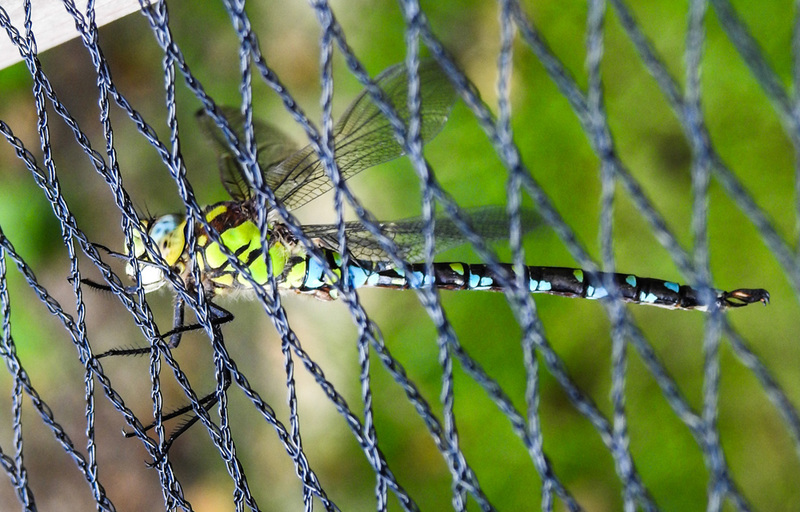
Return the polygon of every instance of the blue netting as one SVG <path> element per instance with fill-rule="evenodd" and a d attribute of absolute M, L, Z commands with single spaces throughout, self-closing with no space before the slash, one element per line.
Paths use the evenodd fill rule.
<path fill-rule="evenodd" d="M 214 480 L 237 509 L 280 508 L 287 505 L 272 496 L 289 489 L 297 508 L 363 508 L 365 503 L 382 510 L 398 506 L 409 511 L 448 501 L 455 510 L 520 507 L 651 510 L 684 502 L 668 490 L 694 485 L 700 474 L 708 510 L 718 510 L 727 502 L 739 510 L 750 510 L 750 495 L 761 484 L 772 503 L 800 503 L 800 497 L 789 482 L 798 480 L 800 420 L 792 403 L 796 379 L 790 373 L 780 385 L 732 321 L 740 312 L 706 315 L 702 329 L 702 381 L 694 387 L 700 392 L 683 391 L 645 334 L 648 320 L 614 300 L 601 304 L 609 320 L 596 330 L 610 331 L 610 365 L 595 360 L 592 372 L 606 372 L 610 400 L 587 391 L 585 382 L 545 331 L 559 330 L 545 322 L 532 297 L 511 285 L 505 294 L 505 309 L 518 326 L 513 345 L 519 380 L 511 383 L 464 344 L 450 308 L 438 292 L 424 288 L 413 292 L 433 325 L 424 342 L 437 347 L 439 405 L 430 405 L 434 392 L 395 356 L 361 295 L 344 283 L 340 297 L 349 312 L 358 360 L 356 393 L 328 375 L 300 342 L 306 329 L 274 289 L 258 289 L 258 301 L 280 340 L 284 398 L 263 398 L 275 393 L 249 382 L 260 375 L 245 357 L 231 355 L 231 337 L 212 321 L 216 312 L 205 296 L 189 292 L 178 279 L 170 282 L 192 313 L 187 317 L 205 329 L 212 353 L 218 403 L 208 411 L 199 400 L 209 390 L 194 382 L 184 367 L 193 365 L 159 336 L 167 330 L 155 323 L 161 316 L 138 282 L 138 293 L 130 293 L 93 243 L 97 241 L 71 210 L 61 180 L 71 179 L 69 162 L 58 163 L 52 151 L 51 118 L 62 120 L 121 215 L 121 233 L 129 250 L 142 213 L 124 185 L 136 180 L 168 182 L 170 175 L 191 223 L 204 223 L 194 185 L 198 171 L 188 171 L 179 119 L 201 105 L 211 113 L 217 103 L 190 66 L 195 65 L 176 41 L 164 1 L 141 10 L 161 51 L 164 92 L 149 95 L 166 106 L 166 136 L 148 123 L 111 77 L 114 63 L 105 59 L 91 6 L 81 13 L 70 0 L 63 5 L 73 17 L 96 74 L 99 119 L 105 147 L 97 149 L 63 101 L 38 56 L 31 24 L 16 30 L 0 7 L 0 24 L 22 54 L 33 84 L 40 157 L 1 120 L 0 129 L 17 158 L 15 165 L 26 168 L 59 223 L 69 269 L 46 287 L 34 272 L 31 255 L 14 248 L 20 242 L 7 235 L 15 222 L 0 216 L 0 304 L 2 313 L 2 353 L 11 377 L 10 414 L 3 421 L 0 459 L 23 509 L 33 510 L 53 500 L 55 508 L 82 507 L 93 500 L 99 510 L 127 509 L 132 495 L 138 508 L 158 503 L 171 510 L 215 507 L 204 493 Z M 266 86 L 305 133 L 334 185 L 334 211 L 341 245 L 346 244 L 343 224 L 347 213 L 365 223 L 400 268 L 406 264 L 389 238 L 383 236 L 361 198 L 342 180 L 332 154 L 334 58 L 342 57 L 347 69 L 371 94 L 403 143 L 421 190 L 428 262 L 433 260 L 433 211 L 443 209 L 464 233 L 478 259 L 493 266 L 501 259 L 471 230 L 459 202 L 439 181 L 422 151 L 418 65 L 422 46 L 447 73 L 471 116 L 506 169 L 505 198 L 511 215 L 511 261 L 519 265 L 540 263 L 524 249 L 519 213 L 523 201 L 533 203 L 577 264 L 588 270 L 615 270 L 619 258 L 613 243 L 622 192 L 638 217 L 644 220 L 686 282 L 702 287 L 716 284 L 710 276 L 715 249 L 710 200 L 721 201 L 721 195 L 748 220 L 781 268 L 787 294 L 772 294 L 776 304 L 767 310 L 750 306 L 747 318 L 768 317 L 776 329 L 766 333 L 745 329 L 752 336 L 794 343 L 795 320 L 778 321 L 775 310 L 797 319 L 796 304 L 786 305 L 800 291 L 800 259 L 765 210 L 790 219 L 799 209 L 763 207 L 715 147 L 705 114 L 701 73 L 709 24 L 718 22 L 778 115 L 795 152 L 800 141 L 796 94 L 789 95 L 745 23 L 726 0 L 691 1 L 688 6 L 682 87 L 624 1 L 589 1 L 584 21 L 586 87 L 552 50 L 520 2 L 499 1 L 498 53 L 483 64 L 493 63 L 498 76 L 496 108 L 486 104 L 416 1 L 400 1 L 406 64 L 410 74 L 408 127 L 384 100 L 326 1 L 310 1 L 318 24 L 322 116 L 318 127 L 302 109 L 260 49 L 267 34 L 257 35 L 242 1 L 223 2 L 236 37 L 240 78 L 238 100 L 248 120 L 253 118 L 254 88 Z M 610 106 L 605 99 L 604 58 L 609 25 L 614 24 L 613 37 L 625 36 L 674 113 L 690 150 L 691 227 L 676 235 L 626 164 L 612 134 Z M 515 141 L 533 120 L 517 123 L 512 113 L 514 87 L 526 87 L 526 75 L 513 64 L 534 56 L 573 111 L 599 163 L 599 265 L 538 178 L 550 171 L 527 159 Z M 82 279 L 99 275 L 113 291 L 152 348 L 148 359 L 152 415 L 124 402 L 141 398 L 103 366 L 135 372 L 143 367 L 129 357 L 121 362 L 93 357 L 111 346 L 137 343 L 128 339 L 99 339 L 91 330 L 87 305 L 98 292 L 81 285 Z M 49 403 L 65 399 L 58 389 L 40 393 L 43 387 L 27 372 L 37 354 L 17 355 L 24 338 L 42 336 L 18 325 L 48 315 L 21 291 L 29 288 L 58 322 L 40 350 L 56 350 L 47 343 L 71 339 L 83 375 L 84 409 L 82 426 L 79 417 Z M 217 454 L 181 452 L 182 438 L 165 454 L 165 445 L 174 425 L 161 421 L 177 405 L 165 399 L 166 388 L 177 384 L 203 426 Z M 73 505 L 64 486 L 51 491 L 28 474 L 48 436 L 72 459 L 70 470 L 92 498 L 78 497 Z M 640 423 L 636 416 L 648 413 L 647 406 L 630 413 L 630 348 L 638 355 L 634 365 L 647 373 L 668 405 L 657 412 L 679 419 L 680 431 L 646 432 L 661 422 Z M 298 219 L 277 202 L 258 171 L 252 124 L 241 141 L 228 132 L 264 212 L 276 209 L 295 235 L 313 251 Z M 136 175 L 121 164 L 115 127 L 129 119 L 169 172 Z M 727 446 L 723 433 L 767 398 L 783 420 L 763 429 L 783 438 L 773 444 L 736 436 Z M 324 433 L 309 444 L 307 430 L 321 430 L 303 420 L 304 390 L 314 383 L 315 398 L 333 406 L 343 437 Z M 439 456 L 403 451 L 401 438 L 418 434 L 389 434 L 386 417 L 415 413 Z M 793 468 L 775 468 L 775 463 L 763 463 L 786 480 L 752 478 L 740 451 L 779 451 L 775 446 L 791 446 Z M 123 439 L 115 425 L 110 435 L 97 414 L 106 401 L 115 410 L 155 464 L 146 469 L 139 451 L 135 469 L 114 454 L 138 442 Z M 734 378 L 756 379 L 759 398 L 730 399 L 741 406 L 720 416 L 720 403 L 726 404 L 725 364 L 731 365 L 729 347 L 744 373 L 733 371 Z M 489 428 L 486 415 L 470 425 L 472 403 L 486 403 L 486 396 L 511 425 L 509 438 L 497 439 L 480 435 Z M 687 437 L 695 454 L 676 448 L 670 471 L 661 471 L 647 455 L 648 443 L 670 444 L 670 435 Z M 413 475 L 435 465 L 450 476 L 447 499 L 430 498 Z M 264 474 L 260 445 L 272 438 L 285 450 L 278 458 L 289 462 L 277 475 Z M 619 483 L 610 490 L 584 460 L 603 452 L 611 456 L 600 465 Z M 582 427 L 561 425 L 548 416 L 559 397 L 569 404 L 559 410 Z M 157 477 L 163 499 L 139 491 L 136 483 Z M 657 312 L 668 316 L 663 325 L 697 322 L 697 314 Z M 351 448 L 348 456 L 323 457 L 326 442 Z M 494 342 L 504 337 L 481 332 L 483 342 L 500 353 L 513 348 Z M 482 315 L 477 305 L 470 310 L 471 330 L 483 331 Z M 758 270 L 740 280 L 774 289 Z M 522 450 L 528 469 L 502 464 Z M 382 398 L 386 376 L 399 385 L 399 393 Z M 576 439 L 591 437 L 598 446 L 569 449 Z M 687 252 L 678 238 L 690 233 L 693 251 Z M 212 466 L 217 469 L 206 481 L 197 466 Z M 696 455 L 699 472 L 682 471 Z M 43 481 L 62 477 L 35 470 Z M 374 475 L 365 486 L 349 480 Z M 495 453 L 494 460 L 476 454 L 484 449 Z M 752 248 L 742 239 L 739 255 Z M 351 353 L 352 344 L 331 349 Z M 74 309 L 63 305 L 64 298 L 74 299 Z M 266 237 L 266 216 L 258 220 Z M 775 171 L 762 169 L 766 181 Z"/>

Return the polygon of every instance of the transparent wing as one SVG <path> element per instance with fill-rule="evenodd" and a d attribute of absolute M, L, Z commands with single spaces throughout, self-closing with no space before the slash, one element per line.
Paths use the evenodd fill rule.
<path fill-rule="evenodd" d="M 398 246 L 399 255 L 407 262 L 418 262 L 423 260 L 425 252 L 424 223 L 422 216 L 390 222 L 378 222 L 379 229 Z M 504 208 L 499 206 L 489 206 L 466 210 L 471 225 L 478 235 L 488 241 L 498 241 L 509 238 L 509 218 Z M 345 222 L 345 230 L 350 254 L 357 259 L 372 261 L 390 261 L 389 257 L 372 235 L 361 222 Z M 434 236 L 436 243 L 434 252 L 439 253 L 463 244 L 467 240 L 450 217 L 443 213 L 438 213 L 435 217 Z M 337 225 L 332 225 L 304 225 L 303 230 L 306 235 L 317 240 L 320 246 L 338 251 Z M 523 234 L 542 224 L 537 214 L 533 210 L 521 210 Z"/>
<path fill-rule="evenodd" d="M 226 138 L 213 119 L 202 110 L 196 113 L 197 121 L 206 137 L 212 144 L 218 156 L 218 165 L 223 186 L 233 199 L 242 201 L 251 197 L 251 191 L 238 162 L 228 146 Z M 268 177 L 276 166 L 297 152 L 297 146 L 292 139 L 275 126 L 265 122 L 253 119 L 254 134 L 257 145 L 257 155 L 260 167 Z M 245 141 L 244 118 L 237 108 L 230 107 L 219 107 L 220 112 L 226 117 L 232 130 L 241 142 Z"/>
<path fill-rule="evenodd" d="M 366 91 L 361 92 L 333 129 L 335 158 L 344 180 L 369 167 L 398 158 L 404 153 L 403 147 L 396 141 L 390 122 L 380 111 Z M 331 184 L 317 155 L 311 146 L 307 146 L 266 172 L 265 180 L 288 209 L 298 208 L 332 188 Z M 434 61 L 426 61 L 420 66 L 421 108 L 421 135 L 424 142 L 429 141 L 441 130 L 456 99 L 456 94 L 444 73 Z M 407 106 L 408 78 L 404 64 L 399 64 L 388 69 L 376 78 L 376 83 L 382 90 L 401 118 L 407 123 L 410 117 Z"/>

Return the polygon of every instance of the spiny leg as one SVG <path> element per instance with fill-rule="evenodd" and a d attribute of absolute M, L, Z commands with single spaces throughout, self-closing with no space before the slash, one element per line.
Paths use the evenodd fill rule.
<path fill-rule="evenodd" d="M 183 333 L 204 328 L 202 324 L 198 323 L 187 325 L 183 325 L 184 320 L 185 302 L 179 298 L 176 301 L 174 313 L 173 329 L 161 335 L 161 339 L 170 338 L 170 347 L 177 347 L 180 342 Z M 173 443 L 194 424 L 199 420 L 199 416 L 195 413 L 186 421 L 173 430 L 163 446 L 163 451 L 157 460 L 153 461 L 150 465 L 155 465 L 166 454 Z M 208 302 L 212 313 L 211 325 L 215 333 L 219 333 L 220 326 L 234 319 L 234 315 L 224 308 L 213 303 Z M 194 412 L 193 404 L 187 404 L 161 417 L 161 421 L 167 421 Z M 197 401 L 205 411 L 209 411 L 220 399 L 216 391 L 207 394 Z M 222 387 L 222 392 L 226 391 L 232 382 L 228 370 L 223 370 L 222 375 L 223 380 Z M 150 348 L 145 349 L 134 349 L 126 351 L 123 355 L 137 354 L 141 351 L 148 352 Z M 156 425 L 155 420 L 143 428 L 145 432 L 153 429 Z M 136 433 L 124 432 L 125 437 L 134 437 Z"/>
<path fill-rule="evenodd" d="M 110 356 L 135 356 L 148 354 L 150 351 L 150 347 L 136 347 L 134 348 L 113 348 L 100 354 L 95 355 L 95 359 L 99 359 Z M 93 289 L 104 292 L 115 293 L 113 289 L 110 286 L 85 278 L 81 279 L 81 283 Z M 106 251 L 112 253 L 110 250 L 98 244 L 92 244 Z"/>
<path fill-rule="evenodd" d="M 183 333 L 202 329 L 203 325 L 199 323 L 184 325 L 184 320 L 185 302 L 181 299 L 177 297 L 175 305 L 173 321 L 173 328 L 169 331 L 159 336 L 162 340 L 169 338 L 169 344 L 170 348 L 176 348 L 180 343 Z M 96 356 L 98 359 L 110 356 L 129 356 L 144 355 L 150 353 L 151 347 L 137 347 L 135 348 L 113 348 Z M 211 325 L 216 326 L 222 325 L 231 321 L 234 319 L 234 315 L 224 308 L 213 303 L 209 303 L 212 312 Z"/>
<path fill-rule="evenodd" d="M 192 404 L 188 404 L 173 411 L 161 417 L 162 422 L 171 420 L 193 412 L 191 417 L 172 431 L 167 439 L 163 444 L 162 451 L 156 459 L 148 464 L 150 467 L 157 465 L 168 452 L 174 442 L 192 426 L 199 421 L 200 417 L 196 412 Z M 199 399 L 198 402 L 207 413 L 219 400 L 219 396 L 216 391 L 208 394 Z M 231 379 L 229 371 L 225 368 L 222 373 L 223 377 L 223 383 L 221 392 L 224 393 L 230 387 Z M 143 431 L 147 432 L 151 430 L 156 426 L 156 421 L 144 426 Z M 135 437 L 137 433 L 131 432 L 123 431 L 123 435 L 127 438 Z"/>
<path fill-rule="evenodd" d="M 174 349 L 179 345 L 183 333 L 201 329 L 203 325 L 199 323 L 183 325 L 185 318 L 185 301 L 177 297 L 174 310 L 173 329 L 159 336 L 162 340 L 169 338 L 169 346 Z M 174 430 L 164 444 L 161 456 L 150 464 L 155 465 L 160 461 L 177 438 L 184 433 L 199 420 L 199 416 L 195 414 Z M 216 331 L 220 326 L 233 320 L 235 316 L 224 308 L 209 301 L 212 314 L 211 322 L 212 328 Z M 132 356 L 143 355 L 151 353 L 151 347 L 138 347 L 136 348 L 114 348 L 95 356 L 98 359 L 111 356 Z M 190 404 L 179 408 L 163 416 L 161 421 L 168 421 L 192 412 L 195 408 Z M 207 412 L 218 400 L 218 395 L 215 391 L 204 396 L 197 401 Z M 223 370 L 223 393 L 230 385 L 231 381 L 229 371 Z M 152 430 L 157 422 L 152 422 L 143 428 L 145 432 Z M 124 437 L 134 437 L 136 433 L 123 431 Z M 92 282 L 90 286 L 102 289 L 103 285 Z"/>

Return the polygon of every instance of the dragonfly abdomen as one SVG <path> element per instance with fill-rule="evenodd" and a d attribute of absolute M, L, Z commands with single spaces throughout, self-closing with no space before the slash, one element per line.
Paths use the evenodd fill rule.
<path fill-rule="evenodd" d="M 702 301 L 700 292 L 692 287 L 654 278 L 644 278 L 629 274 L 596 272 L 590 273 L 576 268 L 527 266 L 523 278 L 530 293 L 542 293 L 574 298 L 601 299 L 610 296 L 605 283 L 612 282 L 622 301 L 672 309 L 707 310 L 711 303 Z M 433 283 L 426 274 L 424 264 L 419 263 L 408 265 L 415 276 L 415 287 L 433 286 L 440 289 L 501 291 L 505 288 L 489 266 L 482 264 L 470 264 L 457 262 L 433 263 Z M 348 270 L 353 287 L 377 287 L 399 289 L 412 288 L 412 284 L 403 270 L 393 268 L 374 270 L 353 263 Z M 742 306 L 754 302 L 768 303 L 769 293 L 760 289 L 740 289 L 729 292 L 714 290 L 714 302 L 721 308 Z M 513 266 L 509 264 L 499 264 L 508 276 L 514 276 Z"/>

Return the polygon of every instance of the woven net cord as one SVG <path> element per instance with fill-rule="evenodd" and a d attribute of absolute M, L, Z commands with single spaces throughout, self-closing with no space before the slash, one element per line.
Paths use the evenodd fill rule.
<path fill-rule="evenodd" d="M 800 255 L 797 90 L 800 39 L 796 6 L 789 1 L 587 2 L 307 2 L 161 2 L 97 30 L 90 10 L 64 2 L 82 37 L 40 55 L 24 20 L 10 20 L 0 4 L 0 26 L 25 60 L 0 72 L 0 349 L 7 371 L 0 374 L 0 462 L 7 477 L 0 486 L 0 510 L 695 510 L 780 510 L 800 507 L 800 424 L 798 404 Z M 570 266 L 625 272 L 715 288 L 767 288 L 772 304 L 706 314 L 521 293 L 350 290 L 331 302 L 262 290 L 254 300 L 209 300 L 175 282 L 147 296 L 125 276 L 123 260 L 109 256 L 97 244 L 125 253 L 140 219 L 176 211 L 202 223 L 202 207 L 226 199 L 214 154 L 194 120 L 196 110 L 230 106 L 280 127 L 301 145 L 312 144 L 334 188 L 301 209 L 285 210 L 257 173 L 251 124 L 237 154 L 263 210 L 277 210 L 302 240 L 301 225 L 398 219 L 441 212 L 464 229 L 465 246 L 437 255 L 435 260 Z M 348 104 L 366 87 L 376 98 L 408 156 L 342 181 L 331 147 L 332 128 Z M 441 133 L 422 149 L 416 69 L 428 57 L 440 65 L 460 97 Z M 464 208 L 504 204 L 512 214 L 509 244 L 489 244 L 464 223 Z M 399 61 L 408 65 L 410 123 L 377 97 L 373 78 Z M 175 297 L 186 304 L 185 323 L 199 325 L 172 348 L 159 336 L 172 328 Z M 542 225 L 526 235 L 516 220 L 520 208 L 537 210 Z M 141 357 L 93 357 L 111 348 L 153 347 Z M 170 434 L 195 415 L 199 419 L 163 453 Z M 236 315 L 231 323 L 216 325 L 217 303 Z M 194 412 L 168 421 L 162 417 L 189 403 Z M 431 262 L 432 222 L 422 230 Z M 399 251 L 383 239 L 383 250 L 401 264 Z M 208 408 L 198 400 L 213 391 L 219 399 Z M 85 278 L 111 287 L 107 292 L 85 285 Z"/>

